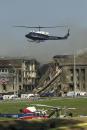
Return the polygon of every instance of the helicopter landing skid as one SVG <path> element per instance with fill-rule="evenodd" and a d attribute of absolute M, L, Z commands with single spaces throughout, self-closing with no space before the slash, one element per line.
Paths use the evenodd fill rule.
<path fill-rule="evenodd" d="M 44 42 L 44 40 L 26 40 L 29 42 L 33 42 L 37 43 Z"/>

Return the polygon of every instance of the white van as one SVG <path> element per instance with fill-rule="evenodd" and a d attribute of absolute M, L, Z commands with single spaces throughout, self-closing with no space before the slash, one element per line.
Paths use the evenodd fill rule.
<path fill-rule="evenodd" d="M 18 99 L 18 95 L 11 95 L 10 94 L 9 99 Z"/>
<path fill-rule="evenodd" d="M 40 98 L 39 94 L 28 94 L 27 99 L 29 99 L 36 100 Z"/>
<path fill-rule="evenodd" d="M 68 97 L 81 96 L 87 96 L 87 93 L 82 91 L 78 91 L 74 92 L 75 91 L 69 91 L 67 94 Z"/>
<path fill-rule="evenodd" d="M 28 94 L 21 94 L 21 99 L 27 99 Z"/>
<path fill-rule="evenodd" d="M 79 92 L 69 91 L 67 94 L 68 97 L 80 96 L 80 92 L 78 91 Z"/>
<path fill-rule="evenodd" d="M 3 99 L 5 100 L 9 99 L 10 95 L 3 95 Z"/>
<path fill-rule="evenodd" d="M 34 97 L 34 94 L 28 94 L 27 97 L 28 100 L 30 97 Z"/>

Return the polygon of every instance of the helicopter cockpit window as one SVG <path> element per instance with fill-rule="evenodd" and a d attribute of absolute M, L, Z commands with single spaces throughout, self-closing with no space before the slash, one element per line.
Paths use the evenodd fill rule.
<path fill-rule="evenodd" d="M 32 32 L 30 32 L 29 35 L 32 35 Z"/>
<path fill-rule="evenodd" d="M 32 33 L 31 32 L 32 36 L 37 36 L 37 34 L 33 32 Z"/>

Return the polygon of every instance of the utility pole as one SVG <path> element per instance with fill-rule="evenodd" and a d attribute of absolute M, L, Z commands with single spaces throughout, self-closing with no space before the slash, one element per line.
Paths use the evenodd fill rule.
<path fill-rule="evenodd" d="M 16 73 L 14 67 L 13 70 L 14 68 L 13 72 L 14 70 L 13 75 L 13 77 L 14 81 L 13 79 L 14 89 L 14 96 L 16 93 L 16 87 L 15 89 L 16 85 Z"/>
<path fill-rule="evenodd" d="M 76 57 L 74 52 L 74 58 L 73 56 L 74 60 L 74 73 L 73 77 L 74 75 L 74 81 L 73 79 L 74 83 L 74 97 L 76 97 Z"/>

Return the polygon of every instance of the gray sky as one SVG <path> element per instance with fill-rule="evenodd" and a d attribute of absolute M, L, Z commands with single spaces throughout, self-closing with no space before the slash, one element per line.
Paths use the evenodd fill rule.
<path fill-rule="evenodd" d="M 84 48 L 87 48 L 87 0 L 0 0 L 0 56 L 28 56 L 31 58 L 35 58 L 41 62 L 48 62 L 53 59 L 51 58 L 55 55 L 62 54 L 71 54 L 75 51 L 84 50 Z M 38 26 L 38 25 L 45 26 L 64 25 L 68 25 L 70 28 L 70 35 L 69 39 L 62 41 L 61 40 L 57 41 L 48 41 L 37 44 L 28 42 L 26 38 L 25 39 L 25 34 L 32 30 L 30 29 L 19 28 L 15 28 L 11 27 L 14 25 L 19 25 Z M 57 36 L 64 35 L 67 31 L 67 29 L 58 28 L 56 29 L 47 29 L 43 31 L 47 31 L 52 34 L 59 35 Z"/>

